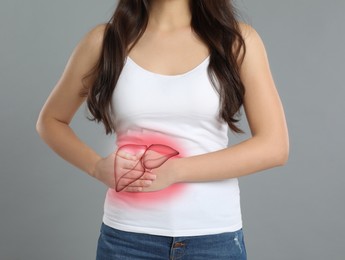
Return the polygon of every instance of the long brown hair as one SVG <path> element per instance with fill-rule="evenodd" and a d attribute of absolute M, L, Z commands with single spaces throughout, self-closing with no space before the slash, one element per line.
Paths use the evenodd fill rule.
<path fill-rule="evenodd" d="M 211 83 L 219 94 L 220 102 L 219 116 L 228 123 L 231 130 L 238 133 L 244 132 L 235 125 L 239 120 L 238 116 L 242 105 L 245 91 L 239 72 L 246 50 L 244 40 L 240 32 L 239 24 L 236 18 L 236 11 L 231 0 L 190 0 L 189 5 L 192 17 L 191 22 L 192 29 L 209 48 L 210 52 L 210 58 L 207 70 Z M 94 79 L 90 87 L 84 85 L 84 89 L 80 92 L 80 96 L 87 97 L 87 106 L 92 116 L 89 120 L 103 122 L 107 134 L 112 133 L 116 127 L 113 121 L 112 95 L 121 72 L 127 55 L 145 31 L 148 22 L 150 7 L 150 0 L 120 0 L 113 15 L 106 25 L 104 35 L 101 54 L 97 64 L 84 78 L 90 77 Z"/>

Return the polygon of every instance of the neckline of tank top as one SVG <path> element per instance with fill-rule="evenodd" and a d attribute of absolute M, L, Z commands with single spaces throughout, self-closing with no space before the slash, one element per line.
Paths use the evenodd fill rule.
<path fill-rule="evenodd" d="M 186 76 L 196 71 L 200 68 L 205 64 L 207 63 L 210 58 L 210 55 L 208 55 L 204 60 L 193 68 L 183 73 L 171 75 L 158 73 L 154 72 L 144 68 L 135 62 L 130 56 L 126 56 L 126 61 L 129 60 L 134 66 L 147 73 L 158 77 L 175 78 Z"/>

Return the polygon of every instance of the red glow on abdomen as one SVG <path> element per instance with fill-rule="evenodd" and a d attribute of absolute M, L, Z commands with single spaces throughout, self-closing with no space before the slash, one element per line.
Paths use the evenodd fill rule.
<path fill-rule="evenodd" d="M 117 192 L 114 191 L 114 196 L 130 205 L 136 204 L 141 205 L 149 203 L 164 203 L 170 199 L 175 198 L 182 195 L 183 191 L 185 188 L 185 184 L 181 183 L 177 183 L 170 186 L 162 190 L 153 192 L 123 192 L 125 191 Z M 182 144 L 172 138 L 159 133 L 135 133 L 135 134 L 119 136 L 117 142 L 117 146 L 120 147 L 127 145 L 144 145 L 148 147 L 153 144 L 159 144 L 168 146 L 174 149 L 180 153 L 176 156 L 168 160 L 173 160 L 178 158 L 185 157 L 186 152 L 183 148 Z"/>

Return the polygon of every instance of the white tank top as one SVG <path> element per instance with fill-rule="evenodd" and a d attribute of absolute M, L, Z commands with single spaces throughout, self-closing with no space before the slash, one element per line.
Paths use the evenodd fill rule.
<path fill-rule="evenodd" d="M 144 144 L 148 146 L 153 143 L 158 143 L 167 145 L 179 151 L 181 156 L 186 157 L 215 151 L 226 148 L 228 144 L 228 127 L 225 121 L 218 119 L 219 101 L 219 96 L 212 86 L 207 74 L 207 68 L 210 57 L 188 72 L 176 75 L 164 75 L 149 71 L 139 66 L 128 55 L 113 94 L 114 117 L 117 128 L 117 143 L 113 150 L 125 144 Z M 175 184 L 161 191 L 145 193 L 116 192 L 112 189 L 108 189 L 105 199 L 103 221 L 106 225 L 125 231 L 167 236 L 193 236 L 213 234 L 235 231 L 242 227 L 239 186 L 237 178 L 220 181 L 187 183 Z"/>

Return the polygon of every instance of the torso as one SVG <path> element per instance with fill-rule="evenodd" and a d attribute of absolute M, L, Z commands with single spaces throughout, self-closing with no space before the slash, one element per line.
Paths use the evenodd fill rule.
<path fill-rule="evenodd" d="M 128 56 L 142 67 L 157 74 L 172 75 L 182 74 L 198 66 L 209 54 L 208 46 L 200 40 L 196 34 L 192 32 L 191 27 L 180 29 L 173 32 L 159 32 L 147 28 L 143 35 L 129 53 Z"/>
<path fill-rule="evenodd" d="M 181 31 L 177 33 L 146 33 L 133 48 L 125 62 L 112 97 L 112 103 L 114 110 L 114 122 L 116 126 L 116 144 L 109 143 L 109 150 L 115 150 L 126 145 L 134 148 L 156 144 L 168 146 L 179 152 L 179 157 L 188 157 L 212 152 L 227 148 L 228 142 L 228 124 L 223 120 L 219 120 L 219 95 L 210 82 L 207 71 L 209 63 L 209 55 L 207 47 L 190 33 Z M 222 181 L 186 183 L 176 183 L 160 191 L 139 193 L 116 192 L 112 189 L 108 189 L 104 209 L 103 222 L 108 226 L 125 231 L 143 233 L 165 236 L 192 236 L 216 234 L 239 230 L 242 225 L 238 182 L 236 178 Z"/>

